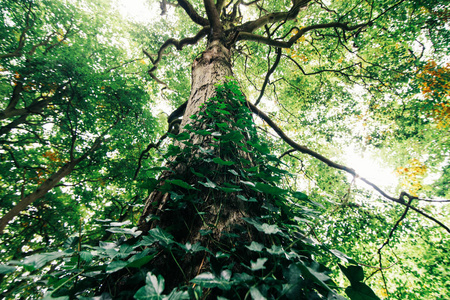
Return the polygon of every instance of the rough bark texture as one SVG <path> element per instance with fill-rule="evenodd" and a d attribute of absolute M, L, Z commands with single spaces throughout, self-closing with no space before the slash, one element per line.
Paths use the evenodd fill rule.
<path fill-rule="evenodd" d="M 202 185 L 197 185 L 198 181 L 205 181 L 205 178 L 198 178 L 191 169 L 204 170 L 216 184 L 229 183 L 239 184 L 238 178 L 227 171 L 229 167 L 206 162 L 202 160 L 203 152 L 194 147 L 188 155 L 173 157 L 168 164 L 172 170 L 162 173 L 160 186 L 150 194 L 146 201 L 144 210 L 139 223 L 139 228 L 145 233 L 157 226 L 171 233 L 178 243 L 199 243 L 213 252 L 220 251 L 221 247 L 228 248 L 227 243 L 233 243 L 225 238 L 226 234 L 235 234 L 241 236 L 242 240 L 252 241 L 257 234 L 241 219 L 258 213 L 260 204 L 250 204 L 239 199 L 235 193 L 226 193 L 209 189 L 202 190 Z M 232 75 L 230 59 L 230 51 L 219 42 L 213 41 L 200 57 L 194 61 L 192 68 L 192 90 L 182 122 L 181 129 L 188 124 L 197 130 L 206 128 L 206 124 L 190 119 L 190 115 L 196 115 L 204 108 L 203 104 L 216 95 L 216 85 L 223 82 Z M 166 253 L 162 253 L 152 261 L 152 266 L 160 271 L 166 280 L 166 286 L 170 288 L 176 287 L 182 283 L 186 284 L 197 275 L 206 270 L 209 265 L 206 252 L 200 252 L 188 255 L 182 262 L 176 262 Z M 197 198 L 187 204 L 183 209 L 175 208 L 171 196 L 164 188 L 168 180 L 180 179 L 197 187 Z M 212 151 L 215 157 L 232 160 L 236 156 L 244 157 L 251 163 L 250 155 L 242 151 L 224 154 L 214 144 L 213 136 L 190 133 L 190 143 Z M 211 231 L 208 236 L 203 235 L 201 231 Z M 184 144 L 179 142 L 175 144 L 184 149 Z M 184 196 L 189 196 L 188 190 Z M 231 114 L 230 121 L 234 119 Z"/>
<path fill-rule="evenodd" d="M 201 105 L 207 102 L 215 93 L 215 86 L 216 84 L 224 81 L 226 77 L 230 77 L 233 75 L 231 65 L 230 50 L 226 48 L 218 41 L 213 41 L 203 53 L 201 57 L 195 60 L 192 66 L 192 79 L 191 92 L 181 125 L 181 129 L 190 121 L 189 117 L 199 112 Z"/>

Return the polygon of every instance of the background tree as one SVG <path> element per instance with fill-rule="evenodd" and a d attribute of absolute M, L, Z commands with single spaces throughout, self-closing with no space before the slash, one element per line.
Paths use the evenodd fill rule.
<path fill-rule="evenodd" d="M 48 20 L 48 26 L 32 27 L 37 12 L 52 11 L 45 3 L 6 3 L 3 15 L 11 14 L 13 5 L 19 5 L 18 21 L 5 17 L 5 34 L 24 25 L 16 42 L 5 43 L 5 82 L 13 85 L 3 112 L 5 137 L 3 154 L 11 158 L 4 163 L 16 174 L 6 180 L 17 186 L 3 197 L 11 208 L 16 198 L 37 200 L 48 181 L 38 182 L 44 173 L 51 176 L 55 197 L 51 203 L 65 204 L 60 198 L 84 203 L 109 191 L 121 210 L 98 210 L 97 214 L 131 221 L 139 227 L 123 228 L 124 223 L 105 221 L 109 232 L 134 238 L 95 245 L 84 238 L 87 233 L 97 238 L 100 232 L 90 229 L 96 222 L 89 222 L 64 244 L 65 251 L 39 254 L 2 266 L 2 273 L 8 274 L 3 286 L 18 278 L 23 270 L 39 273 L 47 281 L 52 296 L 76 297 L 101 295 L 116 298 L 216 298 L 341 298 L 344 293 L 352 299 L 378 299 L 364 282 L 363 265 L 379 297 L 415 298 L 416 282 L 400 283 L 407 275 L 396 276 L 402 271 L 438 273 L 421 264 L 413 253 L 423 253 L 439 244 L 448 244 L 448 207 L 431 205 L 429 198 L 445 195 L 448 164 L 448 96 L 446 60 L 448 40 L 448 5 L 439 1 L 324 2 L 320 1 L 202 1 L 161 1 L 162 17 L 147 28 L 133 27 L 135 40 L 149 45 L 143 52 L 152 64 L 147 74 L 153 81 L 153 92 L 181 107 L 167 118 L 174 144 L 168 148 L 166 165 L 143 159 L 152 149 L 162 145 L 161 140 L 138 147 L 139 134 L 151 118 L 141 112 L 144 98 L 138 83 L 142 78 L 125 73 L 140 71 L 132 62 L 117 63 L 118 47 L 106 48 L 115 42 L 99 24 L 115 24 L 99 17 L 68 45 L 57 33 L 62 26 L 68 34 L 74 20 L 83 20 L 83 15 L 65 22 Z M 340 163 L 350 145 L 388 158 L 402 181 L 398 190 L 385 191 Z M 81 65 L 88 72 L 58 78 L 56 91 L 32 90 L 31 83 L 43 88 L 40 71 L 36 80 L 29 73 L 37 49 L 41 49 L 43 69 L 57 73 L 56 49 L 69 52 L 94 50 L 85 62 L 61 52 L 70 68 Z M 132 178 L 148 195 L 138 224 L 124 199 L 142 200 L 135 185 L 129 185 Z M 47 246 L 57 247 L 62 238 L 51 231 L 27 240 L 35 251 L 41 235 L 47 238 Z M 59 169 L 72 171 L 66 183 L 77 187 L 55 192 Z M 7 228 L 11 243 L 23 234 L 12 226 L 26 226 L 17 219 Z M 444 260 L 446 247 L 442 247 L 429 262 L 438 262 L 444 273 L 448 271 Z M 431 298 L 445 295 L 435 287 L 446 285 L 445 279 L 436 278 L 443 283 L 426 289 Z M 40 36 L 33 44 L 29 30 L 56 27 Z M 101 200 L 84 212 L 89 215 L 109 203 Z M 355 185 L 360 180 L 374 187 L 376 195 Z M 30 207 L 26 214 L 44 219 L 43 212 Z M 2 216 L 3 226 L 15 215 L 14 209 Z M 355 177 L 350 185 L 344 175 L 328 167 L 349 173 Z M 95 43 L 88 38 L 90 32 L 102 33 Z M 23 293 L 18 287 L 10 287 L 5 294 Z M 190 61 L 192 61 L 191 88 L 187 87 Z M 57 257 L 61 260 L 48 268 L 41 268 Z M 250 112 L 263 119 L 255 125 Z M 181 121 L 181 134 L 171 130 Z M 173 45 L 181 54 L 166 52 Z M 66 3 L 59 13 L 71 12 Z M 427 173 L 436 178 L 430 185 Z M 380 198 L 391 202 L 380 206 Z M 12 253 L 9 244 L 2 252 Z M 407 246 L 419 237 L 421 242 Z M 396 253 L 411 257 L 407 261 Z M 74 217 L 68 224 L 77 224 Z"/>
<path fill-rule="evenodd" d="M 138 57 L 132 58 L 127 57 L 127 48 L 118 46 L 119 40 L 126 37 L 125 27 L 117 27 L 119 18 L 100 14 L 94 18 L 91 14 L 106 11 L 105 3 L 91 3 L 83 9 L 66 3 L 39 1 L 3 1 L 1 9 L 4 16 L 2 24 L 1 64 L 2 68 L 1 87 L 3 98 L 0 149 L 1 160 L 0 175 L 2 180 L 1 199 L 2 218 L 0 223 L 2 232 L 8 222 L 17 217 L 5 230 L 3 253 L 16 259 L 23 257 L 23 252 L 47 250 L 49 246 L 62 243 L 72 232 L 92 218 L 123 218 L 128 210 L 132 211 L 133 197 L 139 193 L 130 183 L 143 140 L 148 140 L 158 128 L 148 110 L 149 98 L 138 72 L 143 66 Z M 90 232 L 95 240 L 102 233 L 91 228 Z M 127 198 L 127 204 L 121 202 Z"/>

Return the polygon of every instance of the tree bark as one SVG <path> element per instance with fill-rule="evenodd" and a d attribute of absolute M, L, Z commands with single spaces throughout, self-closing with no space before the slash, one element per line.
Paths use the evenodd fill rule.
<path fill-rule="evenodd" d="M 236 225 L 248 229 L 239 231 L 242 241 L 249 241 L 254 240 L 257 233 L 241 219 L 258 213 L 260 204 L 248 203 L 239 199 L 236 193 L 226 193 L 202 188 L 198 181 L 204 182 L 206 178 L 200 178 L 191 170 L 200 168 L 210 173 L 206 177 L 213 178 L 214 182 L 218 184 L 222 183 L 239 182 L 236 176 L 228 172 L 228 166 L 221 166 L 203 159 L 205 155 L 199 148 L 213 152 L 215 157 L 220 157 L 225 160 L 236 158 L 221 153 L 214 145 L 215 141 L 211 135 L 201 135 L 190 132 L 190 136 L 189 145 L 200 146 L 192 148 L 186 158 L 180 158 L 181 155 L 168 159 L 171 170 L 162 173 L 158 188 L 153 191 L 146 200 L 145 206 L 139 222 L 139 228 L 145 234 L 156 227 L 162 228 L 172 234 L 177 242 L 183 244 L 187 242 L 193 245 L 198 242 L 213 252 L 220 250 L 215 248 L 214 243 L 220 243 L 221 247 L 226 247 L 223 243 L 223 233 L 234 232 Z M 216 39 L 207 48 L 199 58 L 195 60 L 192 66 L 192 88 L 180 128 L 182 132 L 189 132 L 182 128 L 188 125 L 197 130 L 206 128 L 207 124 L 192 120 L 190 116 L 199 114 L 216 94 L 217 84 L 222 84 L 233 75 L 232 71 L 230 51 Z M 188 255 L 181 262 L 177 262 L 170 256 L 162 252 L 152 263 L 152 267 L 157 268 L 166 280 L 166 286 L 170 289 L 187 283 L 197 275 L 205 271 L 209 264 L 206 252 L 200 252 Z M 165 189 L 167 182 L 174 179 L 180 179 L 197 188 L 198 192 L 194 203 L 186 201 L 187 206 L 182 209 L 174 208 L 170 193 Z M 251 162 L 249 154 L 242 151 L 236 154 Z M 182 149 L 186 148 L 183 143 L 175 142 Z M 231 125 L 234 116 L 230 115 L 229 119 Z M 206 231 L 212 232 L 207 236 L 202 235 Z M 185 191 L 184 196 L 188 196 L 189 191 Z M 176 269 L 182 270 L 177 274 Z"/>

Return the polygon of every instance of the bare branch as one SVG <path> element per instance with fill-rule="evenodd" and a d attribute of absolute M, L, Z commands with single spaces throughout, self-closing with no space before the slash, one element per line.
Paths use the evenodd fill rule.
<path fill-rule="evenodd" d="M 176 49 L 180 51 L 184 46 L 189 44 L 190 45 L 196 44 L 201 38 L 205 37 L 208 32 L 210 27 L 208 26 L 207 26 L 203 28 L 193 37 L 191 37 L 185 38 L 179 41 L 175 39 L 171 38 L 165 41 L 158 51 L 158 54 L 156 60 L 153 60 L 153 59 L 147 51 L 143 51 L 146 56 L 150 58 L 154 65 L 149 71 L 149 73 L 154 72 L 152 71 L 156 70 L 158 64 L 162 58 L 163 53 L 165 49 L 172 45 L 176 47 Z"/>
<path fill-rule="evenodd" d="M 260 101 L 263 96 L 270 77 L 277 67 L 280 61 L 282 52 L 280 51 L 282 50 L 281 48 L 277 48 L 277 55 L 274 63 L 267 73 L 259 96 L 255 102 L 254 106 L 258 105 Z"/>
<path fill-rule="evenodd" d="M 282 48 L 289 48 L 301 37 L 307 32 L 318 29 L 333 28 L 340 28 L 346 31 L 352 31 L 368 25 L 370 23 L 359 24 L 354 26 L 350 26 L 346 23 L 336 22 L 331 22 L 333 23 L 317 24 L 308 26 L 303 28 L 298 31 L 298 33 L 291 37 L 288 41 L 284 41 L 276 40 L 263 36 L 246 31 L 240 32 L 237 38 L 238 41 L 243 40 L 253 41 L 258 42 L 272 46 Z"/>

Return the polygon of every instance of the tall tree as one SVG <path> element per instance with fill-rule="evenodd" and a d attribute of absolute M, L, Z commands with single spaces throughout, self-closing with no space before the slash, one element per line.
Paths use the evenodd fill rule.
<path fill-rule="evenodd" d="M 339 268 L 350 283 L 344 293 L 352 299 L 379 299 L 364 282 L 364 274 L 360 264 L 340 251 L 331 249 L 316 240 L 318 232 L 325 232 L 329 227 L 318 229 L 318 211 L 324 207 L 340 212 L 324 222 L 339 230 L 328 235 L 329 240 L 339 242 L 355 223 L 344 218 L 349 208 L 368 213 L 350 200 L 351 188 L 342 183 L 344 176 L 325 169 L 323 164 L 358 177 L 354 170 L 327 157 L 338 150 L 323 144 L 340 140 L 359 143 L 363 147 L 379 147 L 398 158 L 405 149 L 422 158 L 421 144 L 435 143 L 433 148 L 426 151 L 429 167 L 437 172 L 448 165 L 448 141 L 438 135 L 448 132 L 448 90 L 445 79 L 447 75 L 443 62 L 448 54 L 448 5 L 439 1 L 320 1 L 308 0 L 278 1 L 161 1 L 161 14 L 173 14 L 161 22 L 166 26 L 178 20 L 183 23 L 174 28 L 175 37 L 168 36 L 158 45 L 154 33 L 150 39 L 153 44 L 143 51 L 152 64 L 147 74 L 177 103 L 184 97 L 189 98 L 168 117 L 169 134 L 175 143 L 168 147 L 165 166 L 143 165 L 142 156 L 162 143 L 152 143 L 143 151 L 135 177 L 149 193 L 136 228 L 122 228 L 123 223 L 108 223 L 110 232 L 132 236 L 128 239 L 82 248 L 82 235 L 68 241 L 68 250 L 28 257 L 21 264 L 34 270 L 59 257 L 67 259 L 48 274 L 52 295 L 75 298 L 85 296 L 146 299 L 175 298 L 234 298 L 341 299 L 344 294 L 330 278 L 330 262 L 340 260 Z M 421 179 L 427 166 L 413 156 L 399 159 L 397 173 L 406 181 L 396 197 L 366 179 L 359 178 L 370 185 L 386 199 L 400 206 L 393 209 L 398 218 L 388 217 L 394 221 L 378 253 L 393 240 L 393 233 L 412 210 L 439 227 L 440 233 L 450 231 L 445 223 L 416 204 L 428 196 L 442 195 L 442 191 L 427 192 Z M 307 173 L 317 172 L 316 186 L 305 193 L 296 190 L 296 179 L 282 165 L 294 167 L 299 163 L 293 152 L 300 152 L 318 161 L 302 159 L 307 165 Z M 184 65 L 192 56 L 190 94 L 173 88 L 186 86 L 186 73 L 174 75 L 170 68 Z M 258 131 L 251 113 L 262 119 L 263 131 L 279 136 L 279 140 L 266 137 Z M 170 46 L 184 52 L 188 45 L 199 53 L 183 52 L 184 56 L 175 58 L 165 53 Z M 327 199 L 346 190 L 346 195 L 338 196 L 342 202 L 335 210 Z M 4 265 L 4 273 L 13 272 L 16 268 Z M 20 39 L 16 50 L 4 51 L 10 55 L 20 51 Z M 274 111 L 270 116 L 257 106 Z M 386 268 L 380 258 L 378 272 Z M 71 270 L 62 275 L 57 274 L 62 268 Z M 148 177 L 161 170 L 159 177 Z"/>

